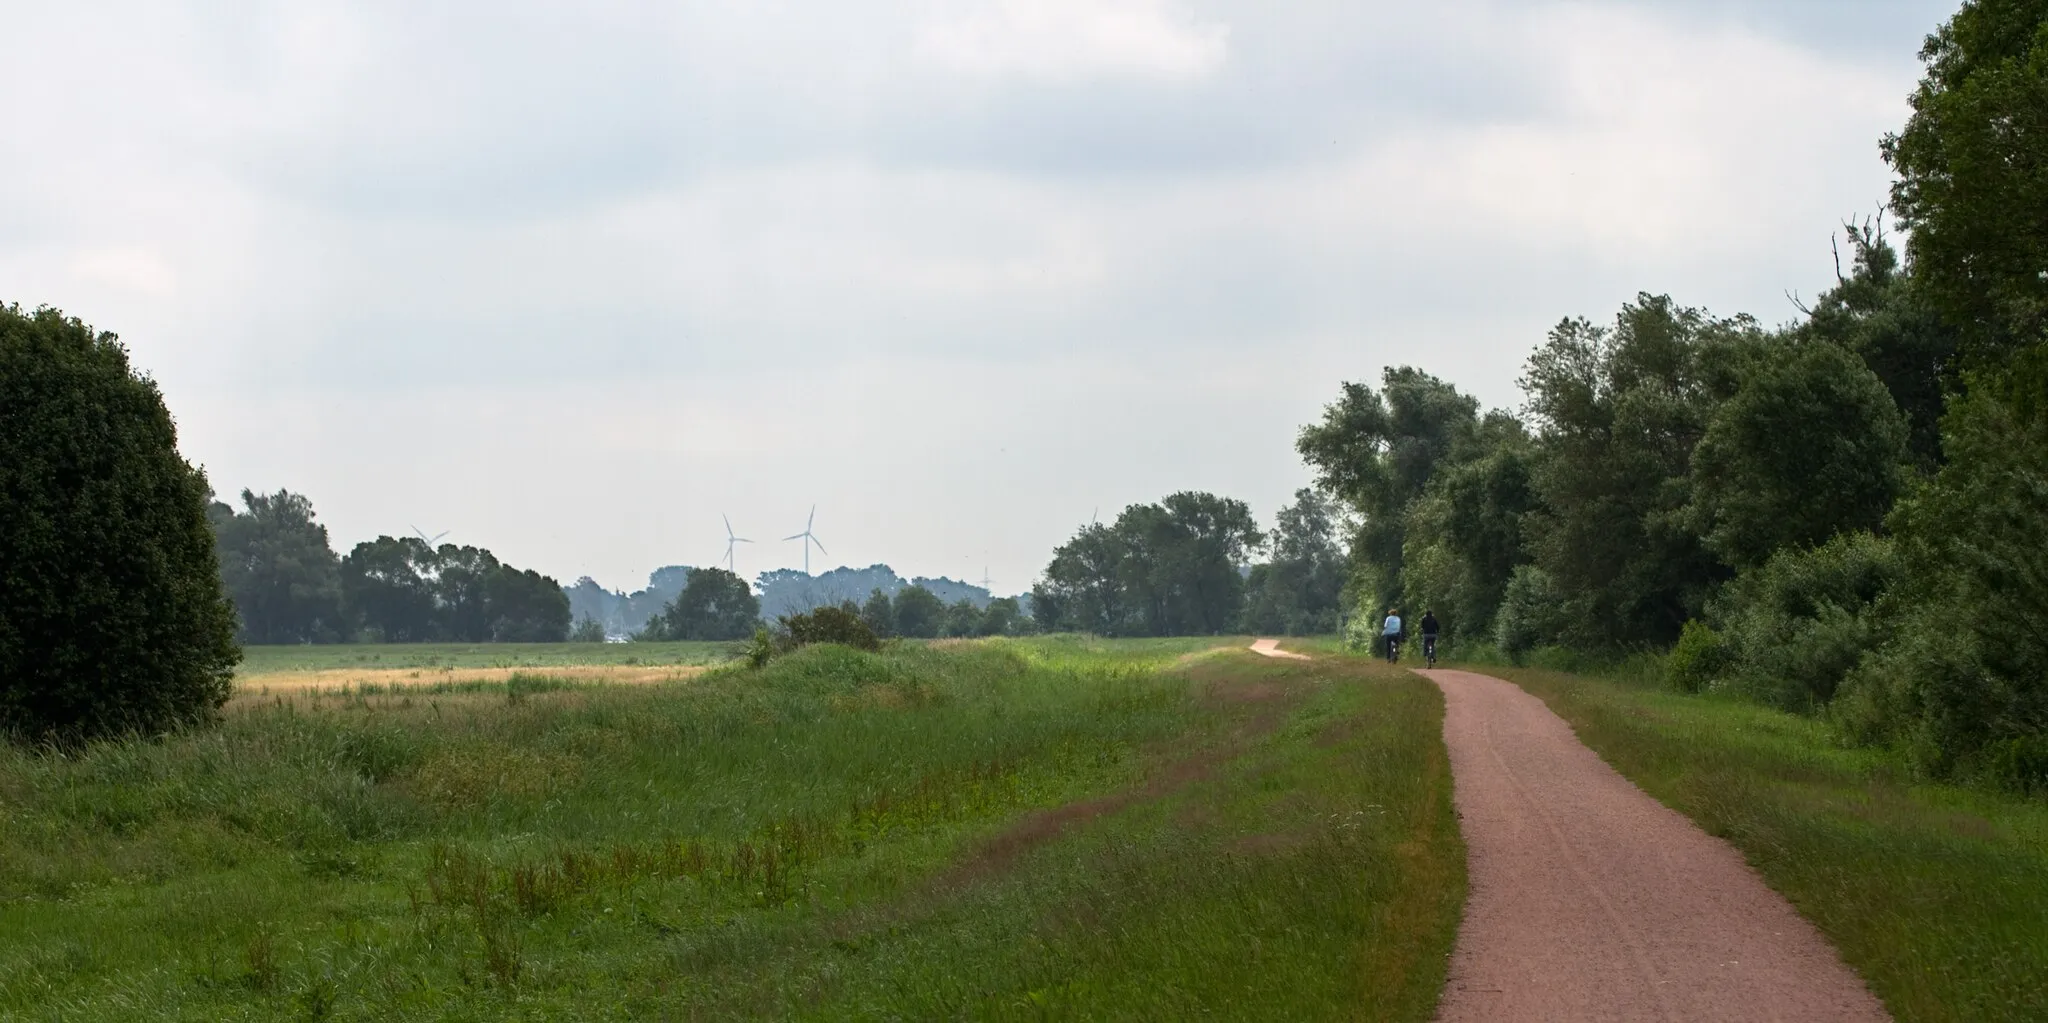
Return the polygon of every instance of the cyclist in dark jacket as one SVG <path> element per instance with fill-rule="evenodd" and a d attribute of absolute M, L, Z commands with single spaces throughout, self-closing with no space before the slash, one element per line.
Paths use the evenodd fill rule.
<path fill-rule="evenodd" d="M 1438 621 L 1430 610 L 1426 610 L 1419 624 L 1423 644 L 1423 652 L 1427 663 L 1433 665 L 1436 658 L 1436 646 L 1440 627 Z"/>

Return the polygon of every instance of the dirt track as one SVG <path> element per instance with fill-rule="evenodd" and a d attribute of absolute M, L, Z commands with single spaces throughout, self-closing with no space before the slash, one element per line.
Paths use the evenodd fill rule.
<path fill-rule="evenodd" d="M 1445 738 L 1453 768 L 1455 800 L 1468 850 L 1470 890 L 1438 1016 L 1439 1020 L 1884 1020 L 1886 1012 L 1819 933 L 1761 881 L 1734 849 L 1653 800 L 1601 761 L 1541 701 L 1508 682 L 1459 670 L 1418 671 L 1441 686 L 1446 698 Z"/>
<path fill-rule="evenodd" d="M 1254 652 L 1269 657 L 1287 659 L 1310 659 L 1307 655 L 1286 651 L 1279 650 L 1277 639 L 1256 639 L 1250 648 Z"/>

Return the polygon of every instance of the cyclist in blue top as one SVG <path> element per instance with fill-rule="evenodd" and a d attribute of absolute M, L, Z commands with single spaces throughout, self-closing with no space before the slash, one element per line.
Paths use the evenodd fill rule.
<path fill-rule="evenodd" d="M 1399 656 L 1399 646 L 1403 630 L 1403 624 L 1398 609 L 1389 609 L 1383 624 L 1382 634 L 1387 659 L 1389 663 L 1397 663 Z"/>

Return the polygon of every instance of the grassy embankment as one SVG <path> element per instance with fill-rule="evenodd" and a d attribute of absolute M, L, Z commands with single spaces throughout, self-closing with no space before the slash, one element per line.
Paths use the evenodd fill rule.
<path fill-rule="evenodd" d="M 1432 1011 L 1463 896 L 1463 862 L 1438 735 L 1441 707 L 1427 684 L 1359 659 L 1279 662 L 1182 643 L 1106 644 L 1051 640 L 898 647 L 878 656 L 813 647 L 756 672 L 726 667 L 675 685 L 559 685 L 529 674 L 502 684 L 242 696 L 219 728 L 155 743 L 103 744 L 70 759 L 0 749 L 0 1017 L 30 1019 L 131 1018 L 630 1019 L 758 1015 L 817 1018 L 1251 1015 L 1424 1020 Z"/>
<path fill-rule="evenodd" d="M 1899 1020 L 2048 1020 L 2048 802 L 1916 781 L 1881 752 L 1840 748 L 1822 722 L 1757 706 L 1730 696 L 1677 694 L 1649 680 L 1633 681 L 1476 664 L 1472 669 L 1508 678 L 1544 700 L 1606 761 L 1652 795 L 1738 847 L 1770 883 L 1825 932 Z"/>

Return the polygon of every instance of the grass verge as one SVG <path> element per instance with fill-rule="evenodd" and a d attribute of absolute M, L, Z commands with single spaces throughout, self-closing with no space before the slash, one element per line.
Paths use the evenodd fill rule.
<path fill-rule="evenodd" d="M 2048 804 L 1988 792 L 1915 782 L 1901 767 L 1876 751 L 1840 749 L 1822 723 L 1722 695 L 1689 696 L 1642 684 L 1536 669 L 1475 665 L 1472 669 L 1510 679 L 1541 698 L 1611 765 L 1654 797 L 1737 846 L 1768 882 L 1825 932 L 1899 1020 L 2048 1020 Z"/>
<path fill-rule="evenodd" d="M 0 1017 L 218 1019 L 1006 1018 L 1235 1016 L 1426 1019 L 1433 1009 L 1463 896 L 1463 864 L 1439 734 L 1441 706 L 1428 684 L 1363 661 L 1275 662 L 1186 642 L 1125 645 L 1051 640 L 895 647 L 879 655 L 813 647 L 756 672 L 725 668 L 677 685 L 613 686 L 522 682 L 425 693 L 400 689 L 237 701 L 221 728 L 162 741 L 102 744 L 70 758 L 0 750 Z"/>

